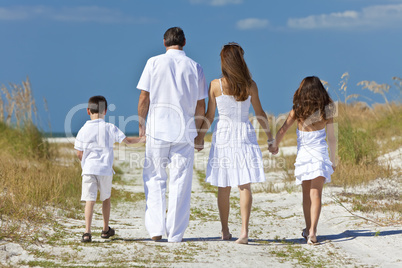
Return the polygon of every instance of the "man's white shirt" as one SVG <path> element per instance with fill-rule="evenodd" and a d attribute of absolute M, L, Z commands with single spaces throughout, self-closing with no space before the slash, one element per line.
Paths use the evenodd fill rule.
<path fill-rule="evenodd" d="M 146 134 L 156 139 L 171 142 L 192 142 L 197 135 L 194 117 L 197 101 L 204 99 L 208 96 L 208 91 L 202 67 L 198 63 L 186 56 L 185 52 L 181 50 L 169 49 L 166 53 L 150 58 L 147 62 L 137 86 L 138 89 L 150 92 L 150 104 L 146 128 Z"/>

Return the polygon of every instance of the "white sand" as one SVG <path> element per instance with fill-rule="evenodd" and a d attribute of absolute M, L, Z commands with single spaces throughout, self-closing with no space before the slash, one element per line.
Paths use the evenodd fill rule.
<path fill-rule="evenodd" d="M 239 245 L 234 242 L 240 231 L 241 224 L 238 201 L 239 195 L 237 189 L 232 189 L 232 203 L 230 219 L 230 227 L 234 238 L 230 241 L 220 241 L 220 225 L 215 194 L 204 189 L 197 178 L 198 171 L 194 173 L 190 223 L 182 243 L 154 242 L 150 240 L 144 226 L 145 200 L 113 204 L 110 225 L 117 230 L 113 240 L 103 240 L 99 237 L 102 224 L 100 204 L 96 204 L 93 225 L 93 244 L 84 244 L 79 242 L 84 229 L 84 221 L 59 216 L 56 221 L 63 226 L 64 233 L 56 243 L 49 244 L 46 237 L 41 237 L 31 244 L 21 246 L 13 242 L 0 241 L 0 263 L 16 267 L 34 260 L 66 265 L 78 265 L 110 267 L 114 265 L 122 267 L 138 266 L 191 267 L 297 267 L 302 265 L 332 267 L 402 267 L 402 227 L 400 223 L 392 223 L 391 214 L 364 214 L 356 211 L 356 215 L 379 221 L 383 226 L 352 215 L 336 201 L 343 189 L 327 185 L 323 193 L 323 207 L 318 229 L 319 240 L 323 243 L 318 246 L 308 246 L 300 234 L 304 224 L 302 209 L 300 188 L 283 183 L 280 170 L 267 174 L 267 182 L 253 186 L 253 207 L 250 223 L 250 245 Z M 140 196 L 143 192 L 141 164 L 137 160 L 144 156 L 144 146 L 118 147 L 115 164 L 125 171 L 122 183 L 113 186 Z M 370 191 L 378 191 L 388 187 L 401 189 L 401 177 L 387 179 L 384 183 L 370 185 Z M 205 173 L 205 160 L 208 156 L 208 149 L 196 154 L 195 169 Z M 278 193 L 268 193 L 260 190 L 272 183 L 280 187 L 288 187 Z M 286 153 L 295 152 L 294 147 L 282 151 Z M 52 227 L 48 226 L 48 238 L 53 232 Z M 351 204 L 345 203 L 345 207 L 351 209 Z"/>

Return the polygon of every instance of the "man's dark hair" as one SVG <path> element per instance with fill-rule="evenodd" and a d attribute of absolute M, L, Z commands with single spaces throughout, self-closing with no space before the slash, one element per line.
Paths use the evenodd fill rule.
<path fill-rule="evenodd" d="M 179 27 L 172 27 L 167 30 L 164 35 L 165 43 L 165 44 L 167 47 L 175 45 L 178 45 L 182 47 L 185 45 L 185 36 L 183 30 Z"/>
<path fill-rule="evenodd" d="M 107 102 L 104 96 L 94 96 L 90 98 L 88 102 L 88 107 L 90 110 L 91 114 L 103 113 L 104 112 L 107 110 Z"/>

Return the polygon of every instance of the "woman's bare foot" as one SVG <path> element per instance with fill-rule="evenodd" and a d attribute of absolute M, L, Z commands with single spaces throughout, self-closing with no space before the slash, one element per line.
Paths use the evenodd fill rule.
<path fill-rule="evenodd" d="M 228 229 L 227 231 L 223 232 L 225 231 L 222 231 L 222 240 L 230 240 L 232 237 L 232 235 L 229 231 Z"/>
<path fill-rule="evenodd" d="M 238 238 L 235 242 L 239 244 L 248 244 L 248 236 L 242 236 Z"/>

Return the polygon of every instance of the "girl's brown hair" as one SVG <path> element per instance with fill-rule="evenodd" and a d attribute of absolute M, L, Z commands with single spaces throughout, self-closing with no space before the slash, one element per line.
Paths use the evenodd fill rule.
<path fill-rule="evenodd" d="M 335 107 L 332 100 L 322 84 L 319 78 L 314 76 L 310 76 L 303 79 L 299 87 L 296 91 L 293 97 L 293 109 L 297 120 L 311 124 L 317 123 L 318 121 L 325 120 L 325 121 L 332 117 L 335 111 Z"/>
<path fill-rule="evenodd" d="M 248 98 L 249 94 L 249 89 L 252 84 L 252 80 L 251 75 L 248 68 L 243 56 L 245 51 L 236 43 L 231 42 L 223 47 L 220 54 L 221 58 L 221 63 L 222 75 L 228 85 L 230 92 L 230 94 L 234 96 L 237 101 L 244 101 Z"/>

